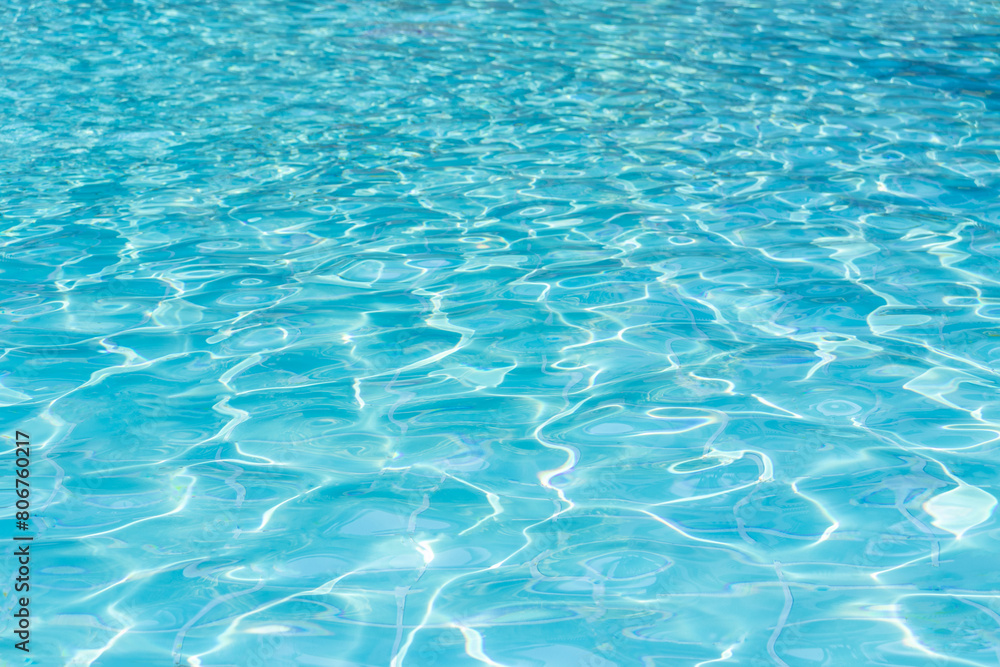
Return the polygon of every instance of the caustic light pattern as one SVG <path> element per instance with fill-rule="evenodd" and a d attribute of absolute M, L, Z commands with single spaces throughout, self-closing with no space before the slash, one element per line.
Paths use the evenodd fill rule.
<path fill-rule="evenodd" d="M 37 664 L 82 667 L 371 667 L 945 666 L 996 665 L 1000 657 L 997 497 L 1000 358 L 1000 160 L 1000 5 L 994 2 L 464 0 L 411 2 L 51 0 L 0 3 L 0 246 L 4 461 L 13 461 L 15 428 L 32 436 L 32 655 Z M 1 636 L 12 636 L 7 568 Z M 6 520 L 13 524 L 15 495 L 2 492 Z"/>

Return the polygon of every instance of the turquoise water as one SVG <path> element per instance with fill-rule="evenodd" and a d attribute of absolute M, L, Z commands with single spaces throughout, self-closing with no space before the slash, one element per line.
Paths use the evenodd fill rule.
<path fill-rule="evenodd" d="M 4 2 L 0 11 L 0 181 L 4 474 L 12 478 L 15 429 L 31 434 L 32 654 L 12 648 L 14 490 L 5 490 L 3 664 L 95 666 L 560 667 L 751 665 L 997 665 L 1000 660 L 1000 535 L 995 515 L 1000 414 L 1000 206 L 1000 5 L 989 2 L 600 2 L 584 0 L 425 2 Z"/>

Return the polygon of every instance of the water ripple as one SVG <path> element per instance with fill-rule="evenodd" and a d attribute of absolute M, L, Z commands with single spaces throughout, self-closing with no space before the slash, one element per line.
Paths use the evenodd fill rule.
<path fill-rule="evenodd" d="M 0 403 L 17 429 L 31 433 L 37 561 L 33 582 L 38 661 L 66 665 L 505 665 L 986 665 L 998 662 L 1000 611 L 993 588 L 1000 355 L 997 188 L 997 6 L 988 4 L 703 1 L 692 4 L 468 0 L 450 7 L 382 0 L 360 6 L 254 0 L 233 8 L 183 3 L 4 5 L 3 170 Z"/>

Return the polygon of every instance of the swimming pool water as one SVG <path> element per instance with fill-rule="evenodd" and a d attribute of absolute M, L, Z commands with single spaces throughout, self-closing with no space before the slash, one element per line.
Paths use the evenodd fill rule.
<path fill-rule="evenodd" d="M 32 436 L 32 654 L 13 649 L 11 541 L 4 548 L 4 664 L 93 666 L 562 667 L 741 665 L 997 665 L 1000 658 L 996 444 L 1000 436 L 1000 209 L 997 204 L 1000 139 L 1000 5 L 994 2 L 464 0 L 411 2 L 50 0 L 2 3 L 0 88 L 2 300 L 4 471 L 13 470 L 15 429 Z M 2 492 L 8 535 L 14 534 L 14 493 Z"/>

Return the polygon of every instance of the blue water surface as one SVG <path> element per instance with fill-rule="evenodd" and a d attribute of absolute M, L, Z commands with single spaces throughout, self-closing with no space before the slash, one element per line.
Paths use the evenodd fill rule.
<path fill-rule="evenodd" d="M 1000 529 L 996 517 L 1000 430 L 1000 4 L 986 0 L 740 1 L 457 0 L 326 2 L 317 0 L 5 0 L 0 7 L 0 207 L 3 475 L 12 479 L 15 430 L 31 434 L 32 654 L 13 649 L 14 490 L 0 491 L 4 505 L 2 660 L 11 665 L 248 667 L 979 666 L 1000 664 Z"/>

